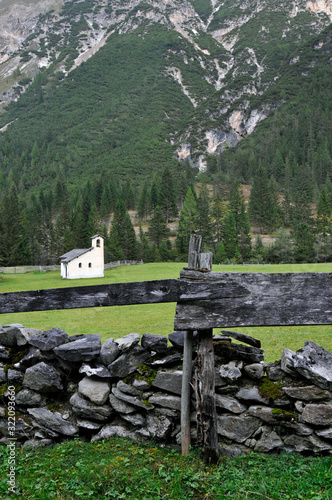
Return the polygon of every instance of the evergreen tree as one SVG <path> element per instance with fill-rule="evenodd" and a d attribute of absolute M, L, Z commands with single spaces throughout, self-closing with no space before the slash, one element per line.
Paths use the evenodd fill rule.
<path fill-rule="evenodd" d="M 260 231 L 269 230 L 275 227 L 276 208 L 274 199 L 266 172 L 267 171 L 260 166 L 254 178 L 249 199 L 249 211 L 250 219 L 253 224 L 258 226 Z"/>
<path fill-rule="evenodd" d="M 203 186 L 199 194 L 197 201 L 197 233 L 202 236 L 202 251 L 206 250 L 210 250 L 213 240 L 213 233 L 211 216 L 210 209 L 210 202 L 206 186 Z"/>
<path fill-rule="evenodd" d="M 316 224 L 317 233 L 320 234 L 324 237 L 331 233 L 331 206 L 329 200 L 327 191 L 325 187 L 323 187 L 320 194 L 319 201 L 317 205 L 317 209 Z"/>
<path fill-rule="evenodd" d="M 218 246 L 217 251 L 214 255 L 214 259 L 213 259 L 215 264 L 221 264 L 227 261 L 227 256 L 225 248 L 223 241 L 220 241 L 219 245 Z"/>
<path fill-rule="evenodd" d="M 152 211 L 154 211 L 158 204 L 159 205 L 160 203 L 160 196 L 159 187 L 157 182 L 156 179 L 154 179 L 151 187 L 150 196 L 150 206 Z"/>
<path fill-rule="evenodd" d="M 290 235 L 284 228 L 278 231 L 276 235 L 276 239 L 272 245 L 268 250 L 268 256 L 271 263 L 295 263 L 295 249 L 294 244 Z"/>
<path fill-rule="evenodd" d="M 180 255 L 184 256 L 188 254 L 188 249 L 189 245 L 190 235 L 196 233 L 197 221 L 197 204 L 194 192 L 190 187 L 188 189 L 181 212 L 179 221 L 178 232 L 176 240 L 176 246 Z"/>
<path fill-rule="evenodd" d="M 138 208 L 137 213 L 139 221 L 146 220 L 149 212 L 149 204 L 150 206 L 149 199 L 148 186 L 146 182 L 145 182 L 139 196 L 138 203 Z"/>
<path fill-rule="evenodd" d="M 138 256 L 138 247 L 134 228 L 123 201 L 119 199 L 116 204 L 111 227 L 109 238 L 107 242 L 109 252 L 112 260 L 135 260 Z"/>
<path fill-rule="evenodd" d="M 157 206 L 151 219 L 149 223 L 149 228 L 147 234 L 148 239 L 153 243 L 156 244 L 157 248 L 159 249 L 161 243 L 167 239 L 170 233 L 170 229 L 168 227 L 163 213 L 161 207 Z"/>
<path fill-rule="evenodd" d="M 228 210 L 225 202 L 223 199 L 221 192 L 219 191 L 216 195 L 212 202 L 211 214 L 214 245 L 215 252 L 218 247 L 220 242 L 222 241 L 226 216 L 227 218 Z"/>
<path fill-rule="evenodd" d="M 140 225 L 139 232 L 139 237 L 138 246 L 139 258 L 145 263 L 154 261 L 154 256 L 152 250 L 152 249 L 149 245 L 148 240 L 141 226 Z"/>
<path fill-rule="evenodd" d="M 232 212 L 230 212 L 227 217 L 225 223 L 224 233 L 223 237 L 223 241 L 226 255 L 228 259 L 233 259 L 238 258 L 239 252 L 238 238 L 236 231 L 236 225 L 235 218 Z"/>
<path fill-rule="evenodd" d="M 160 188 L 159 203 L 165 217 L 167 224 L 171 217 L 175 217 L 177 214 L 176 197 L 176 193 L 174 181 L 171 171 L 168 167 L 165 167 L 162 174 Z"/>

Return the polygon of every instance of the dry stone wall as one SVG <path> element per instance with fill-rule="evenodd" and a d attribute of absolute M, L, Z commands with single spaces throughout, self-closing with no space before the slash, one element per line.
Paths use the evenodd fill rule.
<path fill-rule="evenodd" d="M 15 408 L 15 437 L 18 445 L 40 447 L 65 439 L 76 437 L 93 441 L 119 436 L 139 440 L 151 439 L 161 444 L 180 445 L 180 401 L 182 377 L 182 358 L 184 332 L 173 332 L 168 337 L 133 333 L 116 340 L 110 338 L 102 345 L 99 334 L 70 336 L 59 328 L 42 331 L 13 324 L 0 327 L 0 444 L 8 445 L 13 434 L 13 408 Z M 285 348 L 280 361 L 265 364 L 263 352 L 260 348 L 233 342 L 225 333 L 214 337 L 216 384 L 217 423 L 221 455 L 236 456 L 253 451 L 267 453 L 282 450 L 303 453 L 332 453 L 332 354 L 309 340 L 297 353 Z M 192 393 L 192 442 L 196 440 L 195 392 Z M 195 371 L 195 348 L 194 344 L 193 358 Z"/>

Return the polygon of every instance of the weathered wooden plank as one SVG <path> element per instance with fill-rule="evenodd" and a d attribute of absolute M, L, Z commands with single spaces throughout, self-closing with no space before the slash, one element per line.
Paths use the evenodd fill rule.
<path fill-rule="evenodd" d="M 81 308 L 105 306 L 114 306 L 138 304 L 189 301 L 204 298 L 243 296 L 248 293 L 245 288 L 237 284 L 229 286 L 226 282 L 222 286 L 211 283 L 189 282 L 176 279 L 139 282 L 86 286 L 5 293 L 0 294 L 0 314 L 7 313 Z"/>
<path fill-rule="evenodd" d="M 190 387 L 192 376 L 192 364 L 193 342 L 193 331 L 185 331 L 185 337 L 183 359 L 182 389 L 181 392 L 181 443 L 182 455 L 185 456 L 189 453 L 191 440 L 190 433 L 190 401 L 191 387 Z"/>
<path fill-rule="evenodd" d="M 198 300 L 193 303 L 186 301 L 177 304 L 175 319 L 175 329 L 180 330 L 190 329 L 195 330 L 218 327 L 223 328 L 241 326 L 270 326 L 318 324 L 332 324 L 332 273 L 291 273 L 279 274 L 257 273 L 202 273 L 198 271 L 181 271 L 181 278 L 193 282 L 200 280 L 200 282 L 218 283 L 222 286 L 240 284 L 247 290 L 248 294 L 241 297 L 217 298 L 213 300 Z"/>
<path fill-rule="evenodd" d="M 196 269 L 197 267 L 198 255 L 199 254 L 202 240 L 202 236 L 192 234 L 190 237 L 188 255 L 188 268 L 191 269 Z"/>
<path fill-rule="evenodd" d="M 223 336 L 227 337 L 231 337 L 235 339 L 254 347 L 261 348 L 261 341 L 245 334 L 240 333 L 238 332 L 234 332 L 226 330 L 224 330 L 221 332 Z"/>

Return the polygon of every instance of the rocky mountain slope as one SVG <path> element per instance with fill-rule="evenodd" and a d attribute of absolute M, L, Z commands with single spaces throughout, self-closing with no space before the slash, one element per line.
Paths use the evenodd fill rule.
<path fill-rule="evenodd" d="M 80 93 L 70 82 L 84 79 L 92 66 L 109 64 L 108 76 L 117 88 L 116 77 L 121 73 L 122 82 L 132 78 L 137 58 L 141 66 L 140 82 L 146 79 L 144 101 L 136 83 L 124 91 L 120 85 L 113 98 L 114 108 L 112 117 L 104 117 L 103 127 L 112 135 L 122 135 L 115 129 L 114 120 L 123 121 L 125 96 L 137 95 L 137 114 L 143 120 L 149 105 L 146 100 L 148 89 L 152 100 L 159 100 L 160 114 L 151 109 L 149 114 L 169 123 L 157 132 L 155 121 L 145 137 L 128 137 L 124 144 L 112 144 L 112 148 L 121 152 L 120 156 L 112 155 L 112 162 L 123 170 L 125 148 L 130 149 L 130 141 L 143 144 L 149 136 L 151 141 L 150 149 L 162 145 L 166 157 L 187 158 L 202 169 L 206 167 L 206 156 L 235 145 L 241 138 L 252 133 L 258 124 L 283 103 L 283 97 L 277 100 L 264 99 L 265 93 L 277 83 L 285 66 L 297 63 L 297 51 L 313 36 L 319 34 L 332 22 L 331 0 L 147 0 L 143 2 L 138 0 L 86 0 L 80 1 L 44 0 L 2 1 L 0 12 L 0 97 L 3 108 L 13 101 L 21 102 L 23 94 L 29 95 L 20 107 L 10 107 L 0 118 L 1 132 L 12 129 L 12 135 L 20 134 L 17 122 L 28 119 L 24 113 L 29 108 L 30 117 L 34 114 L 31 110 L 36 106 L 31 83 L 38 73 L 45 75 L 43 99 L 53 99 L 61 93 L 61 103 L 66 107 L 65 85 L 86 101 L 82 88 Z M 133 157 L 132 162 L 150 163 L 148 151 L 143 150 L 139 161 Z M 130 102 L 128 112 L 136 123 L 135 130 L 140 128 L 139 122 Z M 61 146 L 60 134 L 64 127 L 59 125 L 54 151 Z M 48 86 L 55 78 L 57 91 L 47 91 Z M 33 144 L 30 139 L 24 147 L 31 153 Z M 38 128 L 31 124 L 39 138 Z M 78 161 L 86 161 L 84 154 Z M 96 79 L 94 83 L 96 88 L 100 82 Z M 121 128 L 128 130 L 124 122 Z M 79 151 L 81 146 L 74 141 Z M 167 91 L 162 95 L 163 86 Z"/>

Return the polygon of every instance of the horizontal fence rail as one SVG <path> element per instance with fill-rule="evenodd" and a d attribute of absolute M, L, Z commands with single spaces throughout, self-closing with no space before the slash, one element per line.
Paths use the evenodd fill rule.
<path fill-rule="evenodd" d="M 332 273 L 284 273 L 286 274 L 201 272 L 184 269 L 181 273 L 180 279 L 175 279 L 75 287 L 4 293 L 0 294 L 0 314 L 8 313 L 125 305 L 177 302 L 174 326 L 176 330 L 196 330 L 210 328 L 244 326 L 260 326 L 332 324 Z"/>

